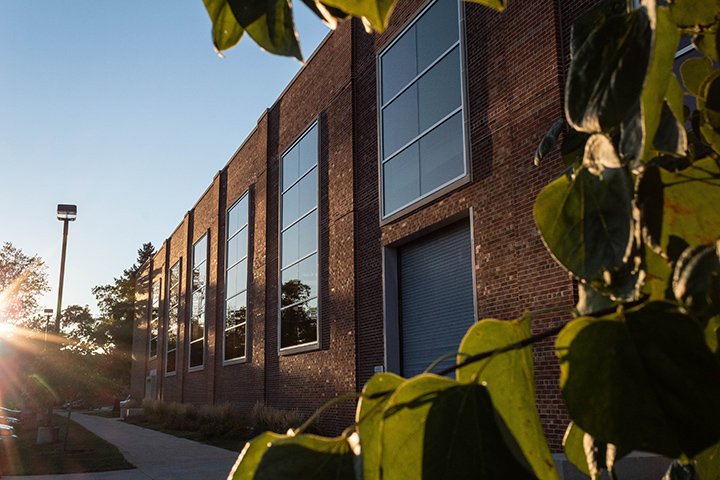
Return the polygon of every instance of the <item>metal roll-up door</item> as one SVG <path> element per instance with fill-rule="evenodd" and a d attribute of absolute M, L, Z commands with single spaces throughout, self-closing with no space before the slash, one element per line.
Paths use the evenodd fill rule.
<path fill-rule="evenodd" d="M 400 306 L 400 329 L 402 372 L 404 376 L 412 376 L 420 373 L 435 360 L 444 355 L 458 350 L 459 343 L 467 330 L 475 322 L 475 311 L 473 295 L 472 250 L 469 221 L 465 220 L 452 225 L 399 248 L 398 259 Z M 455 359 L 448 359 L 440 367 L 450 365 Z"/>

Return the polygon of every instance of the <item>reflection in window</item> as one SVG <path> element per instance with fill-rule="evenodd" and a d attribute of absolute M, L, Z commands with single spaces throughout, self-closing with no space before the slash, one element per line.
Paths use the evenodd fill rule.
<path fill-rule="evenodd" d="M 152 293 L 151 313 L 149 329 L 150 331 L 150 342 L 149 344 L 150 358 L 155 358 L 158 354 L 159 319 L 160 313 L 160 280 L 158 280 L 153 284 Z"/>
<path fill-rule="evenodd" d="M 176 373 L 177 351 L 177 344 L 179 328 L 179 313 L 181 262 L 179 259 L 170 269 L 168 297 L 168 316 L 166 334 L 166 374 Z"/>
<path fill-rule="evenodd" d="M 464 150 L 463 105 L 458 5 L 457 0 L 436 0 L 380 56 L 380 93 L 382 204 L 382 215 L 386 217 L 439 190 L 467 174 Z"/>
<path fill-rule="evenodd" d="M 318 223 L 317 211 L 318 199 L 318 169 L 317 165 L 318 147 L 318 128 L 316 123 L 282 158 L 281 207 L 281 217 L 282 221 L 280 257 L 281 273 L 280 311 L 280 349 L 316 343 L 318 339 L 318 322 L 317 307 L 318 285 L 318 241 L 317 237 Z"/>
<path fill-rule="evenodd" d="M 190 344 L 189 367 L 203 367 L 205 344 L 205 307 L 206 291 L 207 269 L 207 250 L 208 246 L 207 237 L 207 233 L 193 246 L 192 281 L 192 306 L 190 322 Z"/>
<path fill-rule="evenodd" d="M 248 261 L 249 197 L 247 193 L 231 207 L 227 213 L 228 224 L 226 245 L 227 251 L 225 295 L 224 357 L 224 361 L 240 359 L 246 357 L 247 291 Z"/>

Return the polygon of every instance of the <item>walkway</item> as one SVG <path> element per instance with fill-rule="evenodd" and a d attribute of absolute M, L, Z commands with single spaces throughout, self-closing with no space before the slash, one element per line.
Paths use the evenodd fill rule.
<path fill-rule="evenodd" d="M 2 480 L 205 480 L 226 479 L 238 455 L 234 452 L 128 424 L 115 419 L 110 419 L 98 416 L 73 413 L 73 420 L 100 437 L 116 446 L 129 462 L 137 466 L 138 469 L 107 472 L 77 474 L 30 476 L 6 476 Z"/>

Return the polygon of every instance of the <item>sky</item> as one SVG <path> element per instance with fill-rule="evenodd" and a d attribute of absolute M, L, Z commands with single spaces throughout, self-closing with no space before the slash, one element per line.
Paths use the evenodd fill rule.
<path fill-rule="evenodd" d="M 55 216 L 57 203 L 77 204 L 78 216 L 69 229 L 63 305 L 88 305 L 97 312 L 92 286 L 107 284 L 135 262 L 138 247 L 150 240 L 157 248 L 168 237 L 253 128 L 264 110 L 270 107 L 302 65 L 294 59 L 269 55 L 246 37 L 222 59 L 213 51 L 210 22 L 201 0 L 1 0 L 0 5 L 0 242 L 10 242 L 27 254 L 37 254 L 45 260 L 51 290 L 41 298 L 40 308 L 55 308 L 57 293 L 63 224 Z M 295 18 L 304 57 L 308 58 L 329 31 L 301 2 L 295 3 Z"/>

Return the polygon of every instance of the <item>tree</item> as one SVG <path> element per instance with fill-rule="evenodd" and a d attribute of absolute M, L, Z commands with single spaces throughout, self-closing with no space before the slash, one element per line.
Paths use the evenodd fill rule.
<path fill-rule="evenodd" d="M 138 250 L 136 262 L 129 268 L 124 270 L 121 276 L 114 279 L 114 283 L 93 287 L 93 293 L 96 297 L 101 314 L 97 320 L 94 329 L 95 339 L 102 341 L 98 345 L 112 356 L 113 372 L 111 376 L 125 385 L 129 385 L 133 328 L 135 316 L 135 304 L 136 278 L 142 265 L 151 258 L 155 251 L 153 243 L 145 243 Z"/>
<path fill-rule="evenodd" d="M 615 479 L 614 461 L 636 449 L 676 458 L 665 478 L 720 479 L 720 184 L 720 141 L 719 0 L 674 0 L 660 6 L 648 0 L 635 9 L 632 2 L 606 0 L 578 20 L 572 29 L 570 66 L 565 87 L 565 117 L 552 126 L 536 152 L 535 163 L 541 165 L 559 141 L 566 172 L 541 190 L 534 207 L 535 222 L 550 253 L 579 283 L 580 300 L 567 324 L 531 336 L 530 315 L 512 321 L 482 320 L 470 328 L 459 346 L 456 364 L 437 373 L 406 379 L 387 373 L 373 375 L 360 394 L 331 401 L 303 425 L 285 435 L 265 433 L 246 444 L 231 475 L 236 479 L 314 478 L 521 478 L 559 479 L 536 410 L 531 344 L 557 335 L 555 347 L 560 364 L 562 392 L 571 420 L 564 443 L 567 458 L 595 480 L 606 468 Z M 271 52 L 297 55 L 289 3 L 280 0 L 271 4 L 205 0 L 213 23 L 216 48 L 227 48 L 239 40 L 244 30 Z M 331 0 L 313 6 L 330 21 L 348 14 L 364 17 L 377 31 L 383 28 L 394 2 Z M 355 423 L 334 439 L 304 433 L 316 418 L 336 402 L 359 398 Z M 681 36 L 690 35 L 701 56 L 685 61 L 681 67 L 681 84 L 672 69 Z M 455 371 L 455 381 L 441 376 Z"/>
<path fill-rule="evenodd" d="M 48 290 L 47 275 L 46 267 L 42 259 L 37 255 L 29 256 L 23 253 L 21 249 L 14 247 L 10 242 L 5 242 L 0 249 L 0 320 L 9 321 L 14 323 L 31 320 L 35 314 L 38 306 L 38 297 Z"/>

